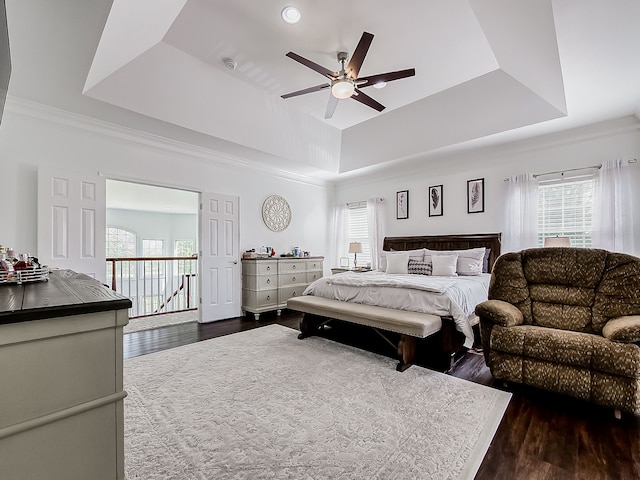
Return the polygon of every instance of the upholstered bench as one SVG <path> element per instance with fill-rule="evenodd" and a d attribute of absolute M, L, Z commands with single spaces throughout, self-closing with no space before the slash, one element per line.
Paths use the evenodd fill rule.
<path fill-rule="evenodd" d="M 291 298 L 287 302 L 287 308 L 293 310 L 305 313 L 300 322 L 300 333 L 299 338 L 303 339 L 314 334 L 333 319 L 372 327 L 385 339 L 390 342 L 384 332 L 393 332 L 401 335 L 396 346 L 399 358 L 398 371 L 403 371 L 411 365 L 415 359 L 418 339 L 423 339 L 441 331 L 443 327 L 443 321 L 441 317 L 433 315 L 354 303 L 346 302 L 309 295 Z"/>

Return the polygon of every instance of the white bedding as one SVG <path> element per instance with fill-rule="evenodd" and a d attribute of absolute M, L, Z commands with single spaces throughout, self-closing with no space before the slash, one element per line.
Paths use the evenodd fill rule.
<path fill-rule="evenodd" d="M 350 302 L 437 315 L 453 317 L 457 330 L 465 335 L 465 347 L 470 348 L 474 340 L 472 325 L 478 322 L 474 312 L 475 306 L 487 299 L 490 274 L 483 274 L 475 276 L 444 277 L 420 275 L 387 274 L 382 272 L 374 271 L 362 273 L 347 272 L 318 279 L 308 286 L 304 294 Z"/>

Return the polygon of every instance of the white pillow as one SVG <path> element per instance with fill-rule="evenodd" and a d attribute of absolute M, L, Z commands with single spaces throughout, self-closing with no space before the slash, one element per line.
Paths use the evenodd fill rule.
<path fill-rule="evenodd" d="M 413 260 L 422 262 L 424 258 L 424 254 L 426 249 L 417 249 L 405 251 L 409 254 L 409 258 Z M 380 270 L 386 271 L 387 266 L 387 262 L 386 255 L 388 254 L 401 253 L 400 251 L 382 251 L 380 258 Z"/>
<path fill-rule="evenodd" d="M 457 255 L 431 255 L 432 265 L 432 276 L 457 276 L 456 269 L 457 262 L 458 258 Z"/>
<path fill-rule="evenodd" d="M 409 252 L 400 252 L 396 253 L 387 253 L 386 257 L 387 259 L 387 264 L 385 272 L 388 274 L 408 274 L 408 268 Z"/>
<path fill-rule="evenodd" d="M 486 249 L 485 247 L 480 247 L 464 250 L 439 251 L 426 249 L 425 254 L 425 262 L 429 261 L 430 256 L 435 255 L 457 255 L 458 259 L 457 258 L 456 272 L 460 275 L 481 275 L 482 273 L 483 260 Z"/>

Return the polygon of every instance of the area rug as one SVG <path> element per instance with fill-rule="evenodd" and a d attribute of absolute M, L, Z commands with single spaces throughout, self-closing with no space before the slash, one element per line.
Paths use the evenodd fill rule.
<path fill-rule="evenodd" d="M 276 324 L 126 360 L 125 364 L 125 388 L 129 394 L 125 401 L 125 467 L 128 480 L 181 479 L 298 479 L 446 479 L 473 478 L 486 452 L 509 401 L 511 394 L 415 366 L 399 374 L 392 359 L 320 338 L 297 339 L 297 331 Z"/>

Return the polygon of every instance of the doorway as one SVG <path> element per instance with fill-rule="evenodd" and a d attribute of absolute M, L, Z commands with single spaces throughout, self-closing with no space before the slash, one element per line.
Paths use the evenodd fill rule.
<path fill-rule="evenodd" d="M 199 294 L 197 270 L 197 255 L 199 244 L 199 193 L 190 191 L 131 182 L 106 179 L 106 236 L 107 283 L 132 300 L 133 306 L 130 312 L 130 324 L 124 329 L 126 333 L 182 323 L 199 321 Z"/>

